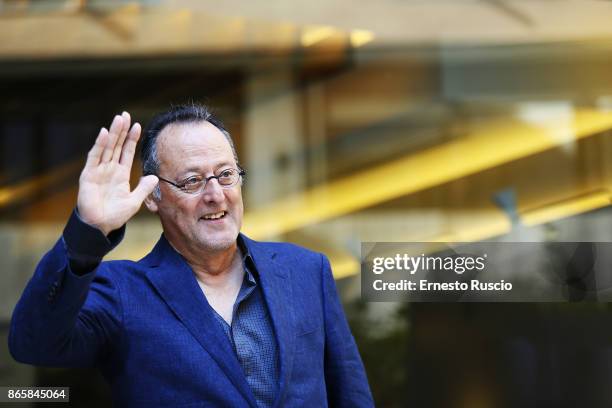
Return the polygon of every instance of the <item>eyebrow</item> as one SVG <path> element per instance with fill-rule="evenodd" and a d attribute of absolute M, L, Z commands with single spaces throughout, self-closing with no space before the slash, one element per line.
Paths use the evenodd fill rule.
<path fill-rule="evenodd" d="M 185 174 L 192 172 L 195 173 L 202 175 L 201 171 L 200 173 L 200 168 L 196 167 L 190 167 L 180 172 L 180 176 L 177 177 L 185 177 Z M 222 167 L 229 166 L 237 166 L 236 164 L 232 162 L 227 161 L 218 164 L 215 166 L 214 171 L 216 171 Z"/>

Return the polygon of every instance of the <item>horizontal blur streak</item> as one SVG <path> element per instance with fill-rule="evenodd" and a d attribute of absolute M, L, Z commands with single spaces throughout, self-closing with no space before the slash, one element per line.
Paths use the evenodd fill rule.
<path fill-rule="evenodd" d="M 61 166 L 43 175 L 20 182 L 16 184 L 0 187 L 0 208 L 8 206 L 31 197 L 41 191 L 50 188 L 63 180 L 71 178 L 80 171 L 83 165 L 83 160 L 78 160 Z"/>
<path fill-rule="evenodd" d="M 552 203 L 546 206 L 525 211 L 521 215 L 521 222 L 527 226 L 533 226 L 545 223 L 566 217 L 579 214 L 608 206 L 611 202 L 611 195 L 609 190 L 601 190 L 558 202 Z"/>
<path fill-rule="evenodd" d="M 432 148 L 368 169 L 290 197 L 249 213 L 245 217 L 245 232 L 256 239 L 284 233 L 369 207 L 454 180 L 559 146 L 565 142 L 585 138 L 612 128 L 612 113 L 581 109 L 575 111 L 573 121 L 563 125 L 554 120 L 547 124 L 535 125 L 508 121 L 488 123 L 478 127 L 472 133 Z M 286 214 L 281 218 L 276 214 Z"/>

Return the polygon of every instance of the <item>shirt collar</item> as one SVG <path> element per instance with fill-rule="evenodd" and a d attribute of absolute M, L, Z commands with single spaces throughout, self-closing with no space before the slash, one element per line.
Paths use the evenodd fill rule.
<path fill-rule="evenodd" d="M 252 257 L 249 250 L 244 241 L 242 235 L 239 235 L 237 239 L 237 244 L 242 256 L 243 263 L 245 271 L 245 277 L 251 285 L 256 285 L 259 277 L 259 275 Z"/>

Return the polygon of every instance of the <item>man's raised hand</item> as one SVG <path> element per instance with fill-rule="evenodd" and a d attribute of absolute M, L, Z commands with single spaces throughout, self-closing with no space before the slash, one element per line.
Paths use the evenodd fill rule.
<path fill-rule="evenodd" d="M 88 154 L 86 164 L 80 176 L 77 207 L 81 219 L 88 224 L 100 229 L 105 235 L 123 225 L 138 211 L 144 200 L 154 189 L 158 182 L 158 178 L 153 175 L 143 177 L 134 191 L 130 190 L 130 174 L 137 144 L 141 131 L 141 127 L 137 122 L 130 128 L 130 114 L 124 111 L 123 114 L 115 116 L 109 129 L 102 128 L 99 133 L 94 145 Z"/>

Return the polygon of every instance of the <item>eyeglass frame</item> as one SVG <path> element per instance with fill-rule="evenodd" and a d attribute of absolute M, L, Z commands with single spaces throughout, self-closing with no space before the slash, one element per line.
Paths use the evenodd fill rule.
<path fill-rule="evenodd" d="M 219 176 L 213 175 L 208 177 L 202 176 L 204 183 L 200 190 L 192 193 L 188 192 L 184 190 L 185 184 L 181 185 L 161 177 L 157 174 L 153 174 L 161 181 L 163 181 L 175 187 L 185 194 L 194 195 L 201 194 L 205 189 L 208 183 L 212 179 L 216 179 L 220 187 L 227 189 L 234 187 L 240 180 L 240 178 L 246 176 L 246 171 L 239 166 L 236 168 L 227 168 L 222 171 L 233 170 L 238 170 L 238 177 L 236 182 L 230 185 L 224 185 L 219 182 L 220 174 Z M 186 178 L 189 179 L 190 177 Z"/>

